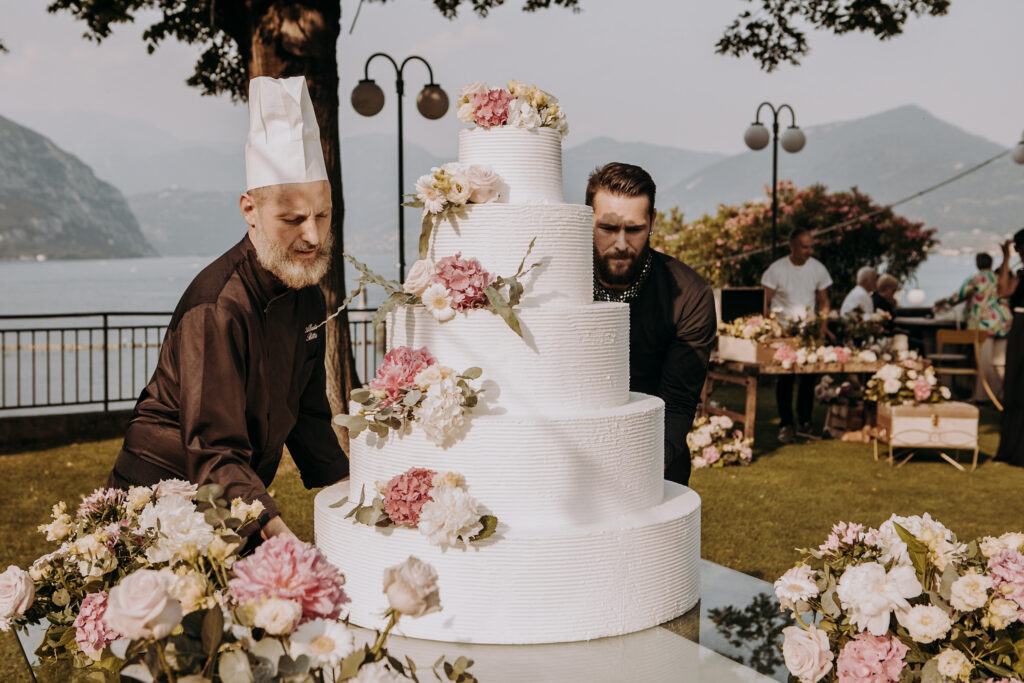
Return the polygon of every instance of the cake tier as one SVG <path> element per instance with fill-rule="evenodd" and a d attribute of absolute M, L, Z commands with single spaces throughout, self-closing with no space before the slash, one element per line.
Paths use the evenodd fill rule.
<path fill-rule="evenodd" d="M 505 200 L 511 203 L 559 203 L 563 202 L 562 183 L 562 159 L 561 136 L 556 130 L 548 128 L 528 129 L 507 127 L 483 128 L 478 127 L 459 131 L 459 163 L 490 166 L 500 175 L 506 186 Z"/>
<path fill-rule="evenodd" d="M 459 214 L 441 221 L 433 231 L 429 255 L 433 261 L 461 252 L 464 257 L 477 258 L 486 270 L 498 276 L 511 276 L 515 274 L 532 240 L 537 239 L 525 265 L 540 263 L 523 281 L 525 288 L 522 305 L 584 303 L 593 301 L 593 226 L 592 209 L 588 206 L 563 204 L 556 205 L 518 206 L 503 204 L 469 205 Z"/>
<path fill-rule="evenodd" d="M 664 481 L 664 501 L 656 506 L 601 523 L 560 527 L 553 524 L 546 533 L 499 528 L 499 533 L 469 550 L 449 549 L 443 552 L 415 529 L 369 527 L 344 518 L 352 503 L 333 509 L 329 506 L 350 493 L 347 481 L 322 490 L 315 498 L 315 531 L 317 547 L 345 574 L 351 622 L 361 626 L 383 629 L 387 601 L 381 590 L 383 569 L 397 565 L 413 555 L 437 568 L 442 611 L 417 619 L 402 619 L 401 632 L 409 637 L 461 642 L 521 644 L 578 641 L 634 632 L 674 619 L 696 604 L 699 597 L 700 499 L 695 492 L 678 484 Z M 511 460 L 509 470 L 518 466 Z"/>
<path fill-rule="evenodd" d="M 367 500 L 372 500 L 378 481 L 384 482 L 413 467 L 424 467 L 438 471 L 452 471 L 464 475 L 468 490 L 487 511 L 497 516 L 502 524 L 514 529 L 541 528 L 599 521 L 659 504 L 662 498 L 664 405 L 660 398 L 632 393 L 630 404 L 612 409 L 543 418 L 516 418 L 506 415 L 471 415 L 463 437 L 444 450 L 429 442 L 415 423 L 406 435 L 391 434 L 384 440 L 369 432 L 351 442 L 351 484 L 357 500 L 361 489 L 366 491 Z"/>
<path fill-rule="evenodd" d="M 521 415 L 556 416 L 623 405 L 627 402 L 629 389 L 629 313 L 627 304 L 606 302 L 564 307 L 516 308 L 523 334 L 522 339 L 495 313 L 479 309 L 459 313 L 450 321 L 440 323 L 422 306 L 402 306 L 387 316 L 388 350 L 400 346 L 427 347 L 437 361 L 460 372 L 475 365 L 483 370 L 484 402 L 489 410 Z"/>

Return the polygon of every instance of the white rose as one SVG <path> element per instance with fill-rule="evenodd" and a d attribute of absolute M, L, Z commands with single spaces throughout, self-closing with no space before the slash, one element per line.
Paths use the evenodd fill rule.
<path fill-rule="evenodd" d="M 954 649 L 944 649 L 936 658 L 939 673 L 948 678 L 963 681 L 969 681 L 972 668 L 970 661 L 958 650 Z"/>
<path fill-rule="evenodd" d="M 477 94 L 487 94 L 490 90 L 489 86 L 484 82 L 480 81 L 476 81 L 464 86 L 460 92 L 460 98 L 463 97 L 471 98 Z"/>
<path fill-rule="evenodd" d="M 383 591 L 386 595 L 391 608 L 405 615 L 416 618 L 441 610 L 439 591 L 437 583 L 438 578 L 435 568 L 411 555 L 404 563 L 386 569 L 383 576 Z"/>
<path fill-rule="evenodd" d="M 211 606 L 212 600 L 207 595 L 207 581 L 205 575 L 194 571 L 185 571 L 175 575 L 169 587 L 169 594 L 180 602 L 184 613 L 187 614 Z"/>
<path fill-rule="evenodd" d="M 435 274 L 435 264 L 428 259 L 421 259 L 416 261 L 410 269 L 402 289 L 407 293 L 420 297 L 433 281 Z"/>
<path fill-rule="evenodd" d="M 498 199 L 504 184 L 502 179 L 490 166 L 480 165 L 469 165 L 465 170 L 466 176 L 473 190 L 468 200 L 473 203 L 486 203 Z"/>
<path fill-rule="evenodd" d="M 464 171 L 460 168 L 457 172 L 451 174 L 450 187 L 447 197 L 448 201 L 457 206 L 463 206 L 468 202 L 472 192 L 472 187 L 469 180 Z"/>
<path fill-rule="evenodd" d="M 158 498 L 166 496 L 180 496 L 190 500 L 194 499 L 199 487 L 193 483 L 179 479 L 161 480 L 155 487 L 155 494 Z"/>
<path fill-rule="evenodd" d="M 696 433 L 691 435 L 693 438 L 693 446 L 697 448 L 701 449 L 712 444 L 712 439 L 710 435 L 703 431 L 699 431 Z"/>
<path fill-rule="evenodd" d="M 477 501 L 462 488 L 448 487 L 439 487 L 431 490 L 431 498 L 422 507 L 417 527 L 434 544 L 443 549 L 456 546 L 460 541 L 464 547 L 468 547 L 469 539 L 482 531 L 483 526 L 480 520 L 481 515 L 477 508 Z"/>
<path fill-rule="evenodd" d="M 284 635 L 291 632 L 302 615 L 302 607 L 297 601 L 272 597 L 263 600 L 256 608 L 253 618 L 253 623 L 256 627 L 263 628 L 269 635 Z"/>
<path fill-rule="evenodd" d="M 144 508 L 146 504 L 150 502 L 153 492 L 150 487 L 136 486 L 131 486 L 128 492 L 125 505 L 129 511 L 136 512 Z"/>
<path fill-rule="evenodd" d="M 457 112 L 457 118 L 461 121 L 469 123 L 475 122 L 476 107 L 474 107 L 472 103 L 466 102 L 458 107 Z"/>
<path fill-rule="evenodd" d="M 891 611 L 896 610 L 906 610 L 911 607 L 907 599 L 919 596 L 923 591 L 912 566 L 898 565 L 887 573 L 884 566 L 876 562 L 848 566 L 840 578 L 836 593 L 844 609 L 847 609 L 850 620 L 857 626 L 858 631 L 869 631 L 872 635 L 881 636 L 888 631 Z"/>
<path fill-rule="evenodd" d="M 993 587 L 993 581 L 990 577 L 979 574 L 966 574 L 955 581 L 952 586 L 951 603 L 955 609 L 965 612 L 981 608 L 988 602 L 988 591 Z"/>
<path fill-rule="evenodd" d="M 897 621 L 906 628 L 912 638 L 919 643 L 927 644 L 944 637 L 948 632 L 952 624 L 949 615 L 939 607 L 931 605 L 916 605 L 907 610 L 896 612 Z"/>
<path fill-rule="evenodd" d="M 816 572 L 809 566 L 803 563 L 789 570 L 774 583 L 775 592 L 783 609 L 795 609 L 803 603 L 819 594 L 816 582 Z"/>
<path fill-rule="evenodd" d="M 883 391 L 888 394 L 898 394 L 898 393 L 902 387 L 902 383 L 897 379 L 885 379 L 883 385 Z"/>
<path fill-rule="evenodd" d="M 168 636 L 181 619 L 182 611 L 180 603 L 168 594 L 168 576 L 162 572 L 146 569 L 141 569 L 125 577 L 109 591 L 107 608 L 103 618 L 109 628 L 131 639 L 159 639 Z"/>
<path fill-rule="evenodd" d="M 833 654 L 830 649 L 828 637 L 826 633 L 812 625 L 809 630 L 794 626 L 783 628 L 784 642 L 782 647 L 786 668 L 803 683 L 815 683 L 823 678 L 832 668 Z"/>
<path fill-rule="evenodd" d="M 943 399 L 948 400 L 951 398 L 951 392 L 949 388 L 945 386 L 939 388 L 940 394 Z"/>
<path fill-rule="evenodd" d="M 55 519 L 50 523 L 40 528 L 46 533 L 46 540 L 51 541 L 60 541 L 70 535 L 75 528 L 74 520 L 68 514 L 62 514 Z"/>
<path fill-rule="evenodd" d="M 8 631 L 10 627 L 9 621 L 13 618 L 23 616 L 26 610 L 32 605 L 34 598 L 34 584 L 28 572 L 11 564 L 0 576 L 0 631 Z"/>
<path fill-rule="evenodd" d="M 187 545 L 192 553 L 205 551 L 214 537 L 213 528 L 207 523 L 203 514 L 197 511 L 196 507 L 185 498 L 179 495 L 170 495 L 165 497 L 158 497 L 157 501 L 149 503 L 139 515 L 139 525 L 141 529 L 158 529 L 157 541 L 145 551 L 147 559 L 153 563 L 167 562 L 183 554 Z"/>
<path fill-rule="evenodd" d="M 868 350 L 864 350 L 859 353 L 858 356 L 859 359 L 864 362 L 871 363 L 877 362 L 877 355 L 874 351 Z"/>
<path fill-rule="evenodd" d="M 1018 619 L 1018 608 L 1015 602 L 1001 598 L 993 598 L 988 608 L 987 618 L 992 628 L 996 630 L 1001 630 L 1006 628 Z"/>

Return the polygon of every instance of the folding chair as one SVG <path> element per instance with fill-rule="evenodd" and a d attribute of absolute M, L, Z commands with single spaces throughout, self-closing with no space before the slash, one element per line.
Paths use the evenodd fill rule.
<path fill-rule="evenodd" d="M 927 356 L 933 363 L 933 368 L 936 375 L 965 376 L 973 376 L 982 383 L 982 387 L 997 409 L 1003 411 L 1003 406 L 995 395 L 980 366 L 981 358 L 981 345 L 986 341 L 986 333 L 981 330 L 962 330 L 940 329 L 936 331 L 937 353 Z M 971 346 L 973 351 L 973 357 L 969 366 L 943 365 L 941 363 L 960 362 L 965 362 L 969 359 L 967 354 L 959 353 L 944 353 L 944 346 Z"/>

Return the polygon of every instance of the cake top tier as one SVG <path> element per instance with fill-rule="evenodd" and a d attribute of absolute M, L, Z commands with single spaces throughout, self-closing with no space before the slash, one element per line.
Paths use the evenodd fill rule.
<path fill-rule="evenodd" d="M 504 128 L 521 128 L 525 129 L 550 128 L 558 132 L 561 138 L 568 134 L 568 124 L 556 97 L 532 85 L 528 85 L 512 79 L 505 88 L 492 87 L 482 82 L 475 82 L 463 88 L 457 103 L 457 118 L 485 129 Z"/>

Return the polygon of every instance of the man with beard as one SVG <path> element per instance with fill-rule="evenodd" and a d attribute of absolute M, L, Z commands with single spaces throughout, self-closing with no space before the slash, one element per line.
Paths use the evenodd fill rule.
<path fill-rule="evenodd" d="M 263 504 L 257 525 L 242 531 L 254 541 L 289 531 L 267 489 L 276 473 L 286 444 L 307 488 L 328 485 L 348 475 L 348 463 L 333 430 L 326 392 L 325 366 L 324 297 L 317 285 L 330 263 L 332 200 L 316 121 L 304 77 L 277 79 L 260 77 L 250 82 L 250 129 L 246 152 L 247 191 L 238 201 L 249 230 L 243 239 L 201 272 L 185 291 L 171 319 L 154 375 L 141 394 L 107 485 L 116 487 L 149 486 L 170 478 L 222 485 L 227 499 Z"/>
<path fill-rule="evenodd" d="M 594 209 L 594 300 L 629 303 L 630 309 L 630 390 L 661 397 L 665 403 L 664 455 L 666 480 L 688 484 L 691 462 L 686 437 L 691 427 L 704 383 L 711 350 L 716 340 L 716 313 L 711 289 L 703 279 L 689 267 L 675 259 L 650 249 L 649 240 L 655 215 L 655 182 L 641 167 L 622 163 L 609 163 L 591 173 L 586 191 L 586 203 Z"/>

